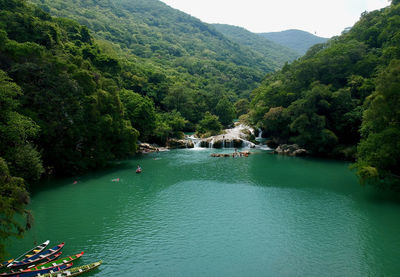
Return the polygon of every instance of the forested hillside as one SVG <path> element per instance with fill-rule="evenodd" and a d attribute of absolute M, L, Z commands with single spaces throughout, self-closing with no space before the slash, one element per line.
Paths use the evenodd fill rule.
<path fill-rule="evenodd" d="M 333 39 L 324 44 L 319 44 L 311 48 L 304 57 L 286 66 L 280 71 L 267 77 L 261 86 L 255 90 L 252 95 L 250 118 L 253 123 L 263 128 L 264 134 L 272 138 L 278 143 L 290 142 L 299 144 L 315 155 L 352 159 L 357 158 L 355 166 L 362 181 L 386 180 L 382 184 L 399 187 L 400 165 L 400 115 L 399 110 L 400 98 L 400 1 L 392 1 L 392 5 L 382 10 L 362 14 L 360 21 L 347 33 Z"/>
<path fill-rule="evenodd" d="M 275 32 L 263 33 L 257 34 L 263 37 L 278 44 L 286 47 L 294 51 L 300 55 L 304 55 L 308 50 L 313 45 L 321 43 L 324 43 L 329 39 L 320 37 L 304 31 L 298 30 L 285 30 L 287 31 Z"/>
<path fill-rule="evenodd" d="M 223 24 L 212 24 L 217 30 L 230 39 L 240 45 L 246 46 L 253 51 L 257 52 L 261 56 L 265 55 L 268 59 L 270 64 L 274 65 L 277 69 L 281 69 L 285 62 L 291 62 L 301 56 L 298 52 L 285 47 L 285 46 L 276 43 L 263 37 L 258 34 L 253 33 L 241 27 L 234 26 Z"/>
<path fill-rule="evenodd" d="M 33 0 L 38 5 L 55 16 L 71 18 L 86 26 L 94 32 L 95 37 L 113 42 L 130 54 L 134 55 L 163 69 L 166 75 L 179 79 L 176 83 L 187 87 L 189 82 L 195 90 L 216 90 L 238 95 L 248 96 L 251 90 L 255 88 L 266 73 L 280 68 L 286 61 L 285 53 L 276 52 L 270 55 L 264 55 L 254 51 L 250 51 L 226 38 L 211 25 L 206 24 L 195 18 L 172 8 L 157 0 L 95 0 L 91 1 Z M 156 103 L 161 99 L 155 99 Z"/>

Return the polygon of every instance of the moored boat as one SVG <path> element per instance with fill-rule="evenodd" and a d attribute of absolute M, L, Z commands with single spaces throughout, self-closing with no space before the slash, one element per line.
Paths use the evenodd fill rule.
<path fill-rule="evenodd" d="M 52 273 L 48 273 L 43 275 L 40 276 L 42 277 L 62 277 L 66 276 L 70 277 L 77 276 L 81 274 L 85 273 L 99 267 L 102 263 L 101 259 L 100 261 L 86 265 L 81 266 L 68 269 L 61 272 Z"/>
<path fill-rule="evenodd" d="M 64 247 L 64 243 L 62 243 L 52 248 L 42 252 L 40 252 L 36 254 L 17 262 L 14 262 L 11 264 L 7 266 L 9 267 L 15 268 L 20 267 L 26 267 L 33 264 L 38 263 L 44 260 L 49 257 L 54 255 L 58 252 Z"/>
<path fill-rule="evenodd" d="M 0 274 L 0 276 L 9 276 L 18 273 L 20 273 L 27 270 L 31 268 L 40 266 L 50 262 L 58 258 L 62 253 L 63 252 L 59 252 L 54 255 L 46 258 L 45 260 L 41 261 L 42 263 L 36 265 L 34 264 L 30 266 L 27 267 L 27 269 L 21 268 L 15 269 L 8 273 L 4 273 Z"/>
<path fill-rule="evenodd" d="M 4 266 L 10 267 L 15 263 L 16 263 L 21 259 L 25 259 L 37 254 L 41 253 L 48 245 L 50 243 L 49 239 L 41 244 L 29 250 L 23 254 L 16 258 L 5 262 L 1 263 L 0 268 L 6 267 Z"/>
<path fill-rule="evenodd" d="M 58 252 L 54 255 L 47 257 L 41 261 L 39 262 L 41 263 L 31 265 L 31 266 L 26 267 L 29 268 L 42 265 L 57 259 L 62 255 L 62 251 Z M 21 270 L 23 270 L 22 268 Z"/>
<path fill-rule="evenodd" d="M 31 272 L 43 269 L 46 269 L 51 267 L 60 266 L 64 264 L 70 263 L 80 258 L 84 253 L 85 252 L 81 252 L 81 253 L 62 258 L 52 261 L 45 263 L 40 264 L 35 266 L 29 267 L 26 269 L 22 269 L 17 273 L 22 273 Z M 0 276 L 10 276 L 8 275 L 4 275 L 0 274 Z M 60 253 L 60 252 L 56 254 L 56 255 Z M 10 273 L 11 275 L 13 274 L 11 273 Z"/>
<path fill-rule="evenodd" d="M 8 273 L 5 274 L 7 275 L 0 275 L 0 276 L 17 277 L 26 277 L 41 276 L 44 274 L 49 273 L 51 274 L 66 270 L 72 267 L 74 265 L 71 263 L 67 264 L 63 264 L 58 266 L 49 267 L 44 269 L 36 270 L 28 272 Z"/>
<path fill-rule="evenodd" d="M 2 268 L 7 266 L 8 265 L 15 260 L 13 259 L 9 259 L 11 260 L 5 261 L 0 263 L 0 269 L 2 269 Z"/>

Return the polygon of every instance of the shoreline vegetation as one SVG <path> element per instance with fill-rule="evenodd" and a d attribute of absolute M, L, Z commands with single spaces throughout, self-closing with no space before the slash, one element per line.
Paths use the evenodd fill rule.
<path fill-rule="evenodd" d="M 0 195 L 2 227 L 0 231 L 0 259 L 4 257 L 6 240 L 10 237 L 21 237 L 32 224 L 32 216 L 25 208 L 29 201 L 29 187 L 40 186 L 40 180 L 46 176 L 71 176 L 106 167 L 110 161 L 126 158 L 137 153 L 139 140 L 161 145 L 180 144 L 185 132 L 196 132 L 203 147 L 252 147 L 259 128 L 279 153 L 298 153 L 322 157 L 355 160 L 354 166 L 361 183 L 400 191 L 400 113 L 400 0 L 393 0 L 387 8 L 362 14 L 360 20 L 349 30 L 325 43 L 312 46 L 304 56 L 294 61 L 284 58 L 271 67 L 269 61 L 279 57 L 261 56 L 250 49 L 231 41 L 213 27 L 157 1 L 122 0 L 117 2 L 106 0 L 97 5 L 95 1 L 71 0 L 0 0 Z M 221 134 L 222 129 L 229 127 L 235 118 L 255 129 L 244 137 L 231 133 Z M 21 214 L 27 218 L 23 224 L 14 218 Z M 283 68 L 275 72 L 277 63 Z M 102 20 L 110 24 L 105 26 Z"/>

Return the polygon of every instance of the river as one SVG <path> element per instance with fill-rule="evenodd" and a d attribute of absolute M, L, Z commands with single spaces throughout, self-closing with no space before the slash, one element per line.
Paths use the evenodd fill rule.
<path fill-rule="evenodd" d="M 32 201 L 29 207 L 35 216 L 35 224 L 22 240 L 13 240 L 8 249 L 11 255 L 20 254 L 37 243 L 50 239 L 50 246 L 65 242 L 63 253 L 69 255 L 85 251 L 79 265 L 103 259 L 104 265 L 87 276 L 398 276 L 400 269 L 400 206 L 398 201 L 389 195 L 359 186 L 357 179 L 346 163 L 308 158 L 295 158 L 271 155 L 265 151 L 257 150 L 247 158 L 211 158 L 210 154 L 216 152 L 232 152 L 232 149 L 186 149 L 146 155 L 118 163 L 111 169 L 78 177 L 44 183 L 42 187 L 32 193 Z M 138 163 L 144 169 L 141 174 L 134 173 Z"/>

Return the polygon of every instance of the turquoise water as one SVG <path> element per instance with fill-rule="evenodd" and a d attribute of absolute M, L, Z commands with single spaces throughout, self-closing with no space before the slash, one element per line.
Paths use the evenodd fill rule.
<path fill-rule="evenodd" d="M 264 151 L 258 150 L 247 158 L 210 158 L 212 152 L 229 152 L 229 150 L 189 149 L 147 155 L 118 163 L 112 169 L 74 178 L 49 182 L 32 194 L 32 201 L 29 207 L 35 215 L 35 224 L 23 240 L 13 241 L 7 249 L 14 256 L 49 238 L 52 246 L 65 241 L 64 254 L 69 255 L 85 251 L 79 265 L 103 259 L 104 265 L 87 276 L 398 276 L 400 269 L 398 260 L 400 252 L 400 206 L 398 200 L 382 193 L 361 187 L 346 163 L 313 159 L 293 158 L 271 155 Z M 143 174 L 135 174 L 137 163 L 143 167 Z"/>

